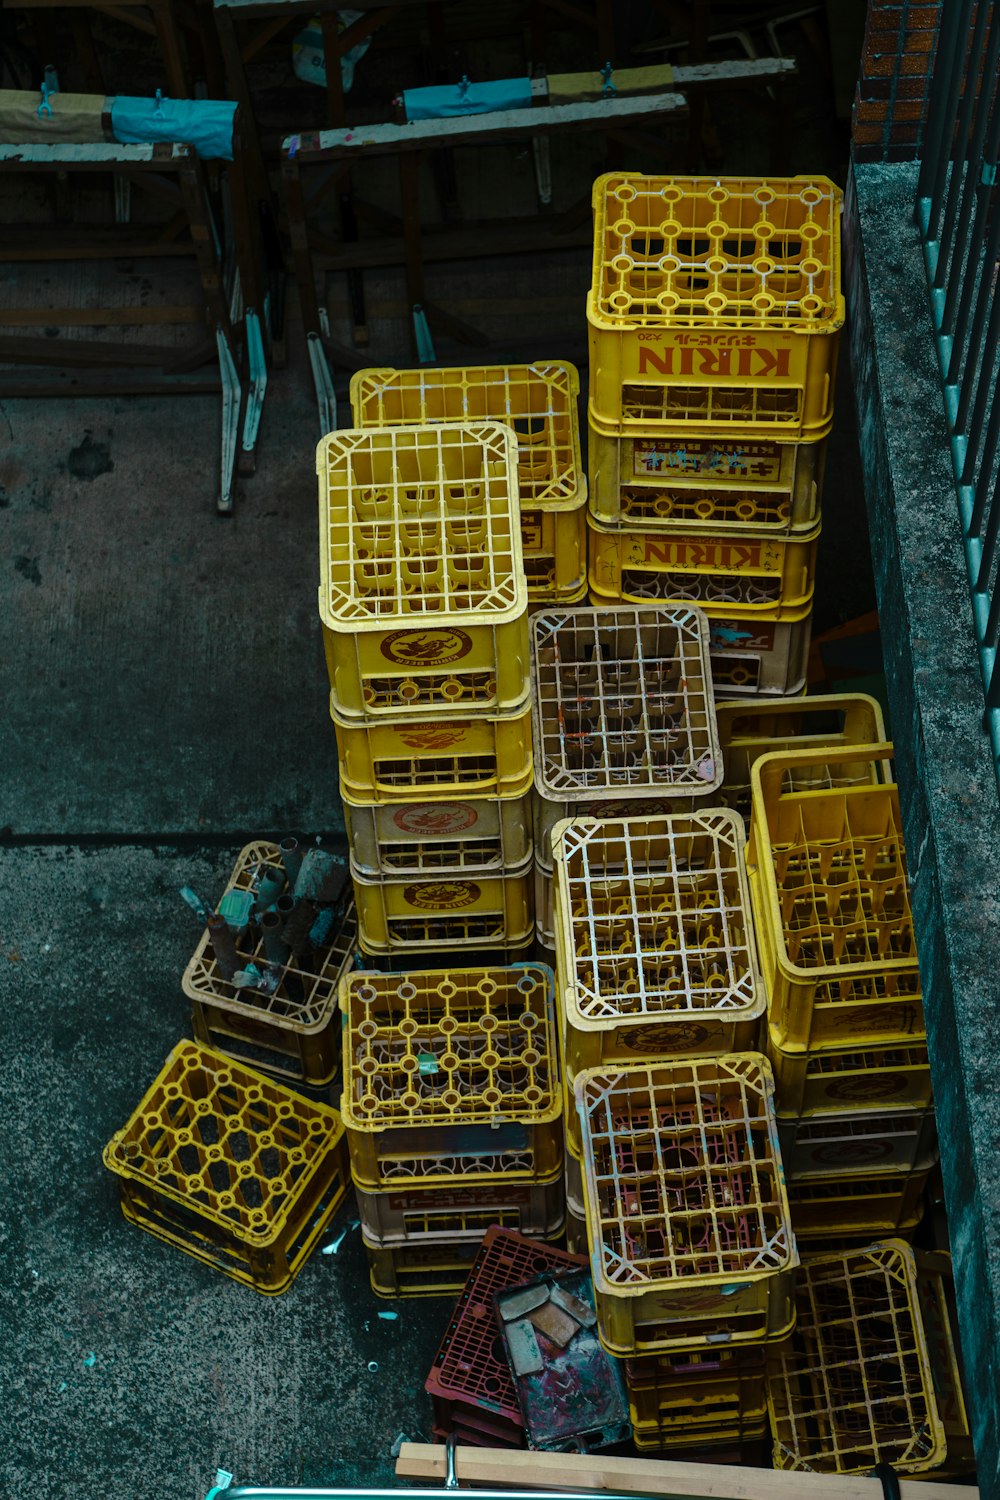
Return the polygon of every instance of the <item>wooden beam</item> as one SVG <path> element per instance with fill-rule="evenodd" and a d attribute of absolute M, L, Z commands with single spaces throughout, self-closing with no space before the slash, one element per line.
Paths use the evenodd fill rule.
<path fill-rule="evenodd" d="M 557 1453 L 458 1446 L 455 1450 L 455 1471 L 458 1482 L 504 1490 L 517 1488 L 667 1497 L 671 1500 L 883 1500 L 883 1488 L 880 1479 L 850 1475 L 825 1475 L 802 1471 L 775 1471 L 737 1466 Z M 443 1482 L 446 1477 L 446 1452 L 444 1446 L 403 1443 L 397 1460 L 396 1477 Z M 954 1500 L 958 1492 L 964 1500 L 979 1500 L 979 1489 L 963 1486 L 959 1492 L 950 1484 L 900 1475 L 900 1500 Z"/>
<path fill-rule="evenodd" d="M 488 113 L 483 115 L 426 120 L 403 124 L 379 124 L 324 131 L 285 138 L 281 152 L 296 155 L 302 163 L 418 151 L 430 146 L 445 148 L 463 144 L 486 144 L 569 129 L 598 129 L 685 111 L 687 105 L 682 95 L 674 92 L 557 106 L 544 106 Z"/>
<path fill-rule="evenodd" d="M 0 307 L 0 327 L 62 326 L 67 327 L 115 327 L 161 325 L 187 325 L 204 322 L 205 310 L 200 304 L 191 306 L 167 305 L 141 307 L 129 306 L 90 308 L 62 308 Z"/>

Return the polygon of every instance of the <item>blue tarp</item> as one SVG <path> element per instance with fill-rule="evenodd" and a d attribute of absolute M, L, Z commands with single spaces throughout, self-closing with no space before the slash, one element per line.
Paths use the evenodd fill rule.
<path fill-rule="evenodd" d="M 458 84 L 426 87 L 404 91 L 403 97 L 406 119 L 410 122 L 427 119 L 462 116 L 529 107 L 532 103 L 531 80 L 526 77 L 473 83 L 464 80 Z"/>
<path fill-rule="evenodd" d="M 202 159 L 233 160 L 233 121 L 237 106 L 235 102 L 208 100 L 182 100 L 117 96 L 112 100 L 111 111 L 112 130 L 116 140 L 127 145 L 163 142 L 179 142 L 191 145 Z"/>

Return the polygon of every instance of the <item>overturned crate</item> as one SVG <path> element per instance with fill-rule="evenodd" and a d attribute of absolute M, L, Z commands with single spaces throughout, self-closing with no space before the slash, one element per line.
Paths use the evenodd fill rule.
<path fill-rule="evenodd" d="M 336 1109 L 313 1102 L 209 1048 L 185 1041 L 177 1045 L 126 1125 L 114 1134 L 104 1151 L 104 1164 L 119 1177 L 124 1218 L 191 1256 L 264 1294 L 279 1294 L 296 1278 L 351 1186 L 342 1121 Z"/>

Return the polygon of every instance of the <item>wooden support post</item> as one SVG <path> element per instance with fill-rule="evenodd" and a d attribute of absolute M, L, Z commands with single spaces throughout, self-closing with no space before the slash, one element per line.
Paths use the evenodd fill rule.
<path fill-rule="evenodd" d="M 170 0 L 150 0 L 153 18 L 164 64 L 165 92 L 175 99 L 189 98 L 191 93 L 188 69 L 185 62 L 183 44 Z"/>
<path fill-rule="evenodd" d="M 301 176 L 297 159 L 289 153 L 282 158 L 282 187 L 295 275 L 299 290 L 300 306 L 305 334 L 322 335 L 315 272 L 310 247 Z"/>
<path fill-rule="evenodd" d="M 403 222 L 407 300 L 411 342 L 415 356 L 418 352 L 413 321 L 413 311 L 415 306 L 424 304 L 425 298 L 423 258 L 422 260 L 419 191 L 419 169 L 422 152 L 401 152 L 398 157 L 401 210 Z"/>

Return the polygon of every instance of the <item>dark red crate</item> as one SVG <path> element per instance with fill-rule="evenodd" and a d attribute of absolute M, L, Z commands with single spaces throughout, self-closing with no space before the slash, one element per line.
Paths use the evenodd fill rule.
<path fill-rule="evenodd" d="M 493 1294 L 532 1279 L 542 1271 L 587 1266 L 586 1258 L 574 1256 L 496 1226 L 488 1229 L 424 1386 L 434 1400 L 438 1427 L 451 1417 L 452 1429 L 465 1422 L 479 1429 L 483 1424 L 476 1411 L 490 1413 L 520 1434 L 524 1428 L 514 1388 L 495 1323 Z"/>

